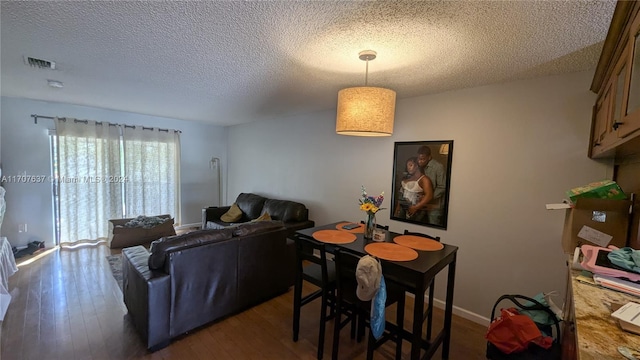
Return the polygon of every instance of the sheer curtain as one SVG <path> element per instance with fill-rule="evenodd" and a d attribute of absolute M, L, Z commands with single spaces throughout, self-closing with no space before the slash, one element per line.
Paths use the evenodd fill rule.
<path fill-rule="evenodd" d="M 123 136 L 125 189 L 125 217 L 134 217 L 140 215 L 148 216 L 166 214 L 171 214 L 179 225 L 180 183 L 180 140 L 178 131 L 136 126 L 123 126 Z"/>
<path fill-rule="evenodd" d="M 56 131 L 58 182 L 58 201 L 60 244 L 71 243 L 84 240 L 104 240 L 108 235 L 108 219 L 122 218 L 122 184 L 111 179 L 121 176 L 120 142 L 119 128 L 106 122 L 99 123 L 94 121 L 65 118 L 55 118 Z"/>

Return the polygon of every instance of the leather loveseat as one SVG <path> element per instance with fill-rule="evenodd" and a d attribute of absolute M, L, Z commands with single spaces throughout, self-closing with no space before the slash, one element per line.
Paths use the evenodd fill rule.
<path fill-rule="evenodd" d="M 293 283 L 295 263 L 295 252 L 287 243 L 287 230 L 280 221 L 262 221 L 221 229 L 200 230 L 181 235 L 163 238 L 153 242 L 149 252 L 142 245 L 123 249 L 123 287 L 124 301 L 135 327 L 143 338 L 148 349 L 155 351 L 168 345 L 170 340 L 200 326 L 248 308 L 287 291 Z"/>
<path fill-rule="evenodd" d="M 259 195 L 250 193 L 240 193 L 235 201 L 236 205 L 242 210 L 242 217 L 234 223 L 229 223 L 221 220 L 221 216 L 230 210 L 230 206 L 218 207 L 210 207 L 202 209 L 202 228 L 222 228 L 239 223 L 244 223 L 250 221 L 268 213 L 272 220 L 279 220 L 283 222 L 288 231 L 288 236 L 292 236 L 295 231 L 312 227 L 316 224 L 308 218 L 308 210 L 305 205 L 297 202 L 286 200 L 269 199 Z"/>

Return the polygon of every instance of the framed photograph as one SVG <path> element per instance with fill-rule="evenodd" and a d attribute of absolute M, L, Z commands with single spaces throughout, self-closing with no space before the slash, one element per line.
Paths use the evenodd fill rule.
<path fill-rule="evenodd" d="M 453 140 L 436 141 L 394 142 L 394 157 L 392 187 L 392 198 L 391 219 L 446 230 L 447 224 L 451 169 L 453 149 Z"/>

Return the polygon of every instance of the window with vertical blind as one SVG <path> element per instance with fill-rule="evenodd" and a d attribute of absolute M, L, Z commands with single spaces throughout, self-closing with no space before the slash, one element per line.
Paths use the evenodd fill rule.
<path fill-rule="evenodd" d="M 64 118 L 55 118 L 56 128 L 52 147 L 53 157 L 52 165 L 54 176 L 54 204 L 57 242 L 61 244 L 105 239 L 108 235 L 108 219 L 127 218 L 142 215 L 150 216 L 168 214 L 177 219 L 180 213 L 179 174 L 180 144 L 179 131 L 147 127 L 113 124 L 102 122 Z"/>

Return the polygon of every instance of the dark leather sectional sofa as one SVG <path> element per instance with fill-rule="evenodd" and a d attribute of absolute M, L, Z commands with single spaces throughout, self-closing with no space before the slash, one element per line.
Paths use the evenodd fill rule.
<path fill-rule="evenodd" d="M 236 199 L 235 202 L 243 213 L 242 218 L 235 223 L 244 223 L 257 218 L 266 213 L 268 213 L 273 220 L 279 220 L 283 222 L 288 231 L 288 235 L 292 236 L 295 231 L 315 226 L 314 222 L 308 219 L 308 210 L 305 205 L 294 201 L 272 199 L 251 193 L 240 193 Z M 202 228 L 223 228 L 234 224 L 225 222 L 220 219 L 230 208 L 230 206 L 222 207 L 211 207 L 202 209 Z"/>
<path fill-rule="evenodd" d="M 200 326 L 240 311 L 287 291 L 293 283 L 295 256 L 295 250 L 287 240 L 288 230 L 281 221 L 263 221 L 237 225 L 229 228 L 200 230 L 182 235 L 163 238 L 153 242 L 149 252 L 142 245 L 123 249 L 123 286 L 124 300 L 134 325 L 143 338 L 148 349 L 154 351 L 168 345 L 170 340 Z"/>

